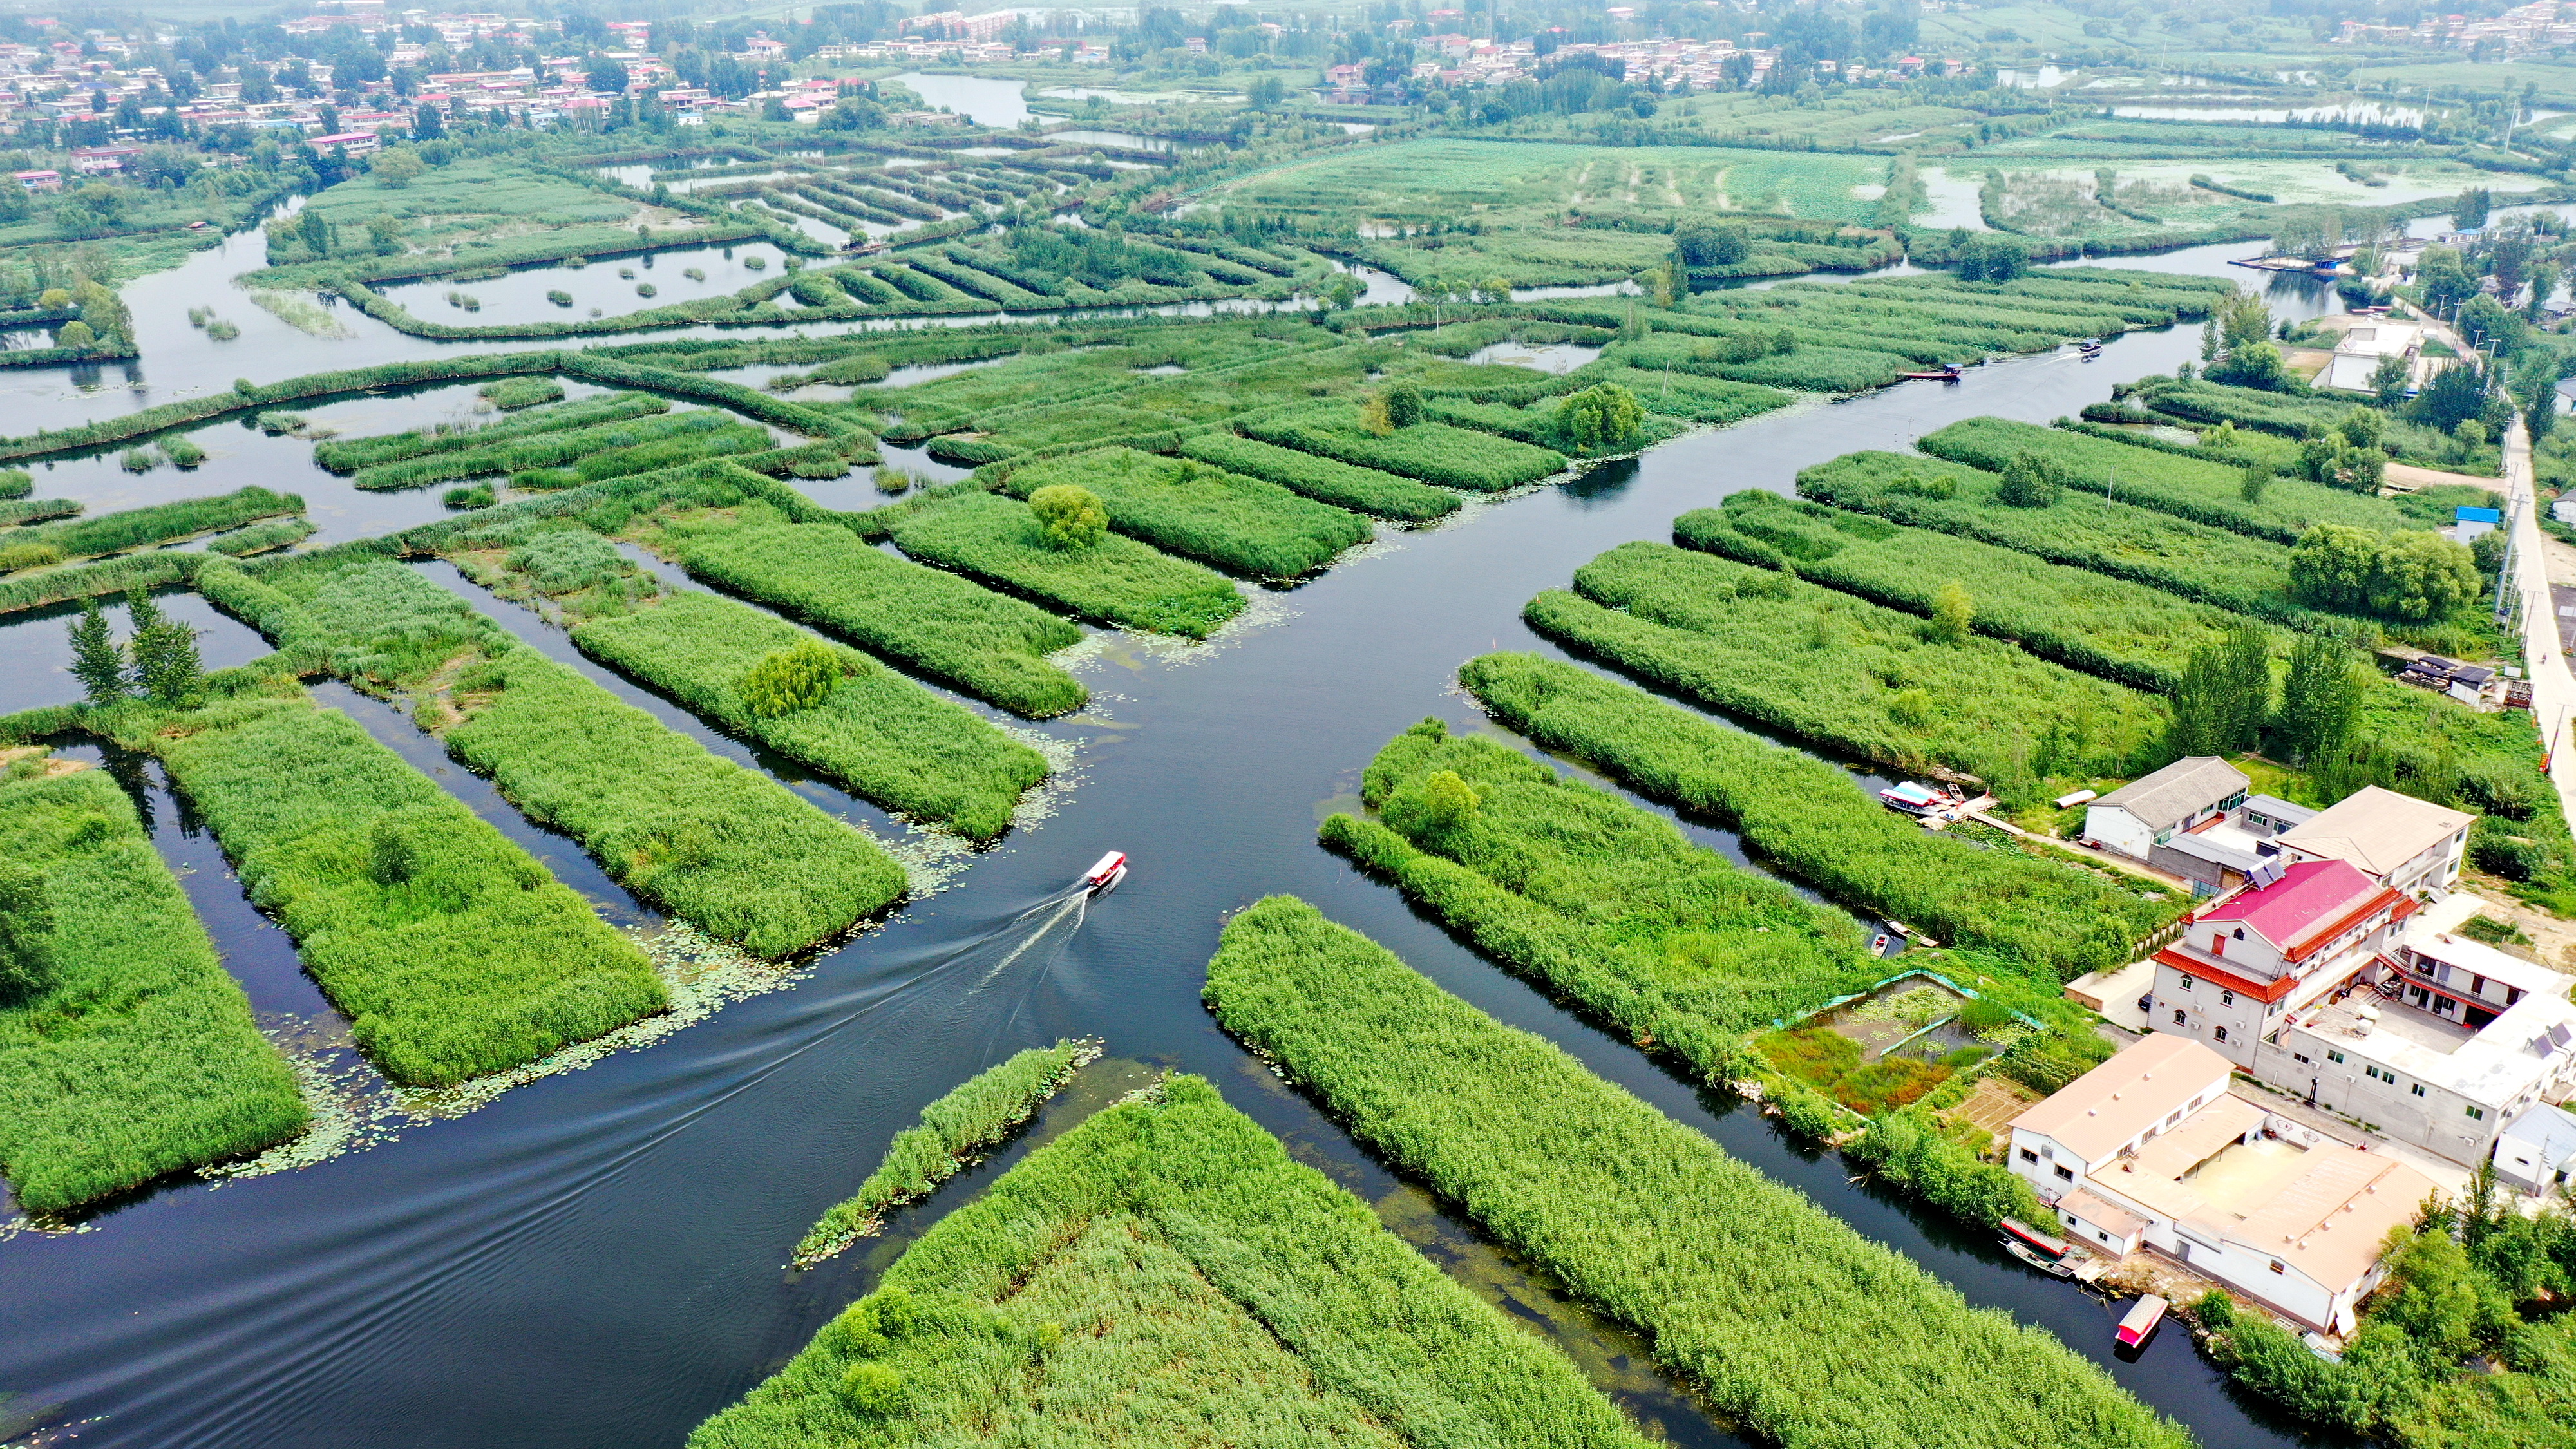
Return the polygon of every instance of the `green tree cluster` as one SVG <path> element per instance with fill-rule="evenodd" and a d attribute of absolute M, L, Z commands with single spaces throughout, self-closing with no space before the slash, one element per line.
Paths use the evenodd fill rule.
<path fill-rule="evenodd" d="M 2272 683 L 2268 635 L 2261 629 L 2249 626 L 2231 630 L 2223 639 L 2193 650 L 2170 698 L 2173 716 L 2169 745 L 2174 756 L 2230 755 L 2258 747 L 2271 715 Z"/>
<path fill-rule="evenodd" d="M 1632 392 L 1617 383 L 1602 383 L 1573 394 L 1562 402 L 1554 419 L 1558 439 L 1572 450 L 1586 453 L 1614 451 L 1634 445 L 1644 424 L 1644 408 Z"/>
<path fill-rule="evenodd" d="M 1097 545 L 1108 529 L 1108 514 L 1099 497 L 1089 490 L 1072 484 L 1058 484 L 1036 489 L 1027 500 L 1039 523 L 1042 537 L 1047 546 L 1061 551 Z"/>
<path fill-rule="evenodd" d="M 126 601 L 132 636 L 126 643 L 117 642 L 96 598 L 86 601 L 82 615 L 71 624 L 69 636 L 73 654 L 70 670 L 93 704 L 106 705 L 140 694 L 164 706 L 191 704 L 199 692 L 203 674 L 195 629 L 167 618 L 147 595 L 137 593 Z"/>
<path fill-rule="evenodd" d="M 2056 503 L 2066 488 L 2065 470 L 2053 461 L 2026 450 L 2015 454 L 2004 470 L 1995 494 L 1997 502 L 2020 508 L 2046 508 Z"/>
<path fill-rule="evenodd" d="M 2481 579 L 2469 548 L 2428 531 L 2404 531 L 2384 534 L 2335 524 L 2320 524 L 2307 531 L 2292 551 L 2289 570 L 2292 595 L 2313 607 L 2377 615 L 2412 622 L 2446 618 L 2481 595 Z"/>

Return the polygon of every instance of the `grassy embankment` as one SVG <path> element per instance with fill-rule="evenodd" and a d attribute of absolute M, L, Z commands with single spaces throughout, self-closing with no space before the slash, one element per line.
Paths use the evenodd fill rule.
<path fill-rule="evenodd" d="M 1507 1246 L 1560 1276 L 1579 1297 L 1650 1337 L 1658 1361 L 1706 1394 L 1719 1411 L 1785 1448 L 2034 1444 L 2185 1446 L 2192 1441 L 2046 1333 L 1972 1307 L 1905 1256 L 1875 1243 L 1535 1037 L 1500 1024 L 1417 975 L 1389 952 L 1291 898 L 1273 897 L 1233 918 L 1209 970 L 1207 997 L 1221 1024 L 1278 1063 L 1360 1140 L 1461 1208 Z"/>
<path fill-rule="evenodd" d="M 0 857 L 40 875 L 53 925 L 43 936 L 51 978 L 35 993 L 0 1000 L 0 1166 L 21 1209 L 53 1213 L 137 1187 L 163 1175 L 256 1152 L 301 1131 L 310 1117 L 284 1059 L 256 1030 L 245 994 L 224 969 L 178 882 L 145 836 L 132 802 L 105 771 L 87 768 L 47 778 L 41 753 L 0 782 Z"/>
<path fill-rule="evenodd" d="M 908 1444 L 1049 1439 L 1071 1432 L 1115 1443 L 1215 1442 L 1256 1446 L 1530 1445 L 1532 1449 L 1638 1449 L 1643 1440 L 1558 1351 L 1462 1288 L 1195 1077 L 1175 1077 L 1147 1096 L 1106 1109 L 1029 1156 L 982 1195 L 936 1223 L 887 1270 L 879 1288 L 844 1311 L 776 1375 L 694 1432 L 690 1449 L 779 1449 L 825 1442 Z"/>
<path fill-rule="evenodd" d="M 822 1261 L 877 1230 L 888 1212 L 929 1195 L 935 1187 L 975 1160 L 982 1149 L 999 1143 L 1069 1082 L 1076 1071 L 1099 1057 L 1101 1043 L 1068 1039 L 1048 1048 L 1029 1048 L 959 1084 L 924 1108 L 919 1123 L 895 1134 L 880 1162 L 854 1194 L 826 1211 L 795 1249 L 794 1260 L 800 1266 Z"/>

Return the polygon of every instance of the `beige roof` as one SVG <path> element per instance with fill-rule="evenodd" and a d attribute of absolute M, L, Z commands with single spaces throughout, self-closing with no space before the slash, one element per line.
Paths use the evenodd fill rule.
<path fill-rule="evenodd" d="M 2264 1123 L 2269 1114 L 2261 1105 L 2230 1094 L 2209 1105 L 2121 1162 L 2094 1175 L 2088 1185 L 2115 1211 L 2120 1198 L 2208 1237 L 2281 1259 L 2331 1291 L 2344 1290 L 2371 1268 L 2389 1228 L 2412 1220 L 2417 1207 L 2438 1186 L 2426 1175 L 2390 1157 L 2326 1139 L 2278 1163 L 2279 1171 L 2212 1186 L 2208 1174 L 2197 1182 L 2186 1177 Z M 2202 1190 L 2206 1185 L 2222 1199 L 2214 1204 Z"/>
<path fill-rule="evenodd" d="M 2086 1190 L 2078 1189 L 2060 1199 L 2058 1207 L 2087 1223 L 2123 1238 L 2133 1237 L 2146 1226 L 2145 1221 Z"/>
<path fill-rule="evenodd" d="M 2281 844 L 2318 857 L 2343 860 L 2370 875 L 2383 878 L 2403 864 L 2471 824 L 2474 816 L 2370 785 L 2277 838 Z"/>
<path fill-rule="evenodd" d="M 2197 756 L 2180 759 L 2092 802 L 2093 807 L 2118 807 L 2158 831 L 2178 824 L 2190 816 L 2250 787 L 2250 779 L 2219 756 Z"/>
<path fill-rule="evenodd" d="M 2330 1289 L 2338 1291 L 2355 1281 L 2376 1262 L 2389 1229 L 2412 1222 L 2418 1206 L 2438 1187 L 2427 1175 L 2390 1157 L 2336 1144 L 2321 1144 L 2308 1152 L 2314 1166 L 2227 1235 L 2255 1251 L 2272 1253 Z"/>
<path fill-rule="evenodd" d="M 2110 1153 L 2187 1103 L 2195 1093 L 2227 1080 L 2232 1064 L 2213 1050 L 2187 1037 L 2155 1033 L 2132 1045 L 2016 1118 L 2011 1126 L 2050 1137 L 2091 1163 Z"/>

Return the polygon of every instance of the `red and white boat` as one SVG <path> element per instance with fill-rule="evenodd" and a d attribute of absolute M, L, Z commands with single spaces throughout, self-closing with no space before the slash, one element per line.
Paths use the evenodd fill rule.
<path fill-rule="evenodd" d="M 1124 852 L 1112 851 L 1106 854 L 1081 877 L 1084 888 L 1093 895 L 1104 894 L 1113 889 L 1126 878 L 1128 871 L 1128 857 Z"/>
<path fill-rule="evenodd" d="M 2166 1299 L 2153 1293 L 2143 1296 L 2122 1320 L 2116 1332 L 2116 1340 L 2120 1346 L 2132 1348 L 2140 1346 L 2156 1329 L 2169 1306 Z"/>

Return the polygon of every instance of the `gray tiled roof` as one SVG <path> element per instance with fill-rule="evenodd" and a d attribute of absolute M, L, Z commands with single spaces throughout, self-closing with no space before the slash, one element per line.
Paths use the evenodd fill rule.
<path fill-rule="evenodd" d="M 2195 756 L 2181 759 L 2093 802 L 2095 806 L 2120 808 L 2155 830 L 2167 829 L 2231 796 L 2248 790 L 2250 779 L 2219 756 Z"/>

